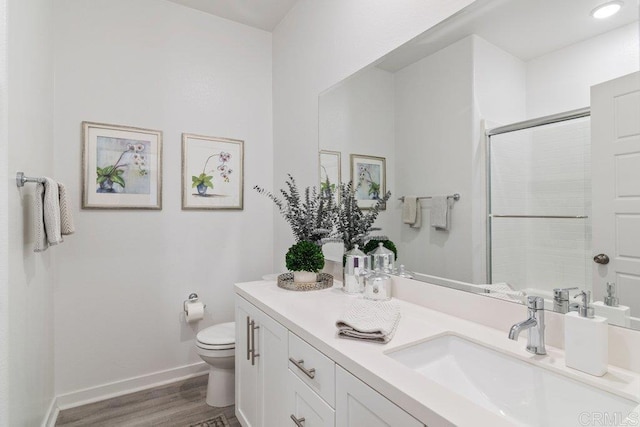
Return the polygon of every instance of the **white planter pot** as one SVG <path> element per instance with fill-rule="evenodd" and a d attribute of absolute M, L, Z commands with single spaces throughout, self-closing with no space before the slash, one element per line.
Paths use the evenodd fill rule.
<path fill-rule="evenodd" d="M 293 272 L 294 278 L 294 282 L 297 283 L 315 283 L 317 280 L 317 273 L 313 272 L 301 271 L 295 271 Z"/>

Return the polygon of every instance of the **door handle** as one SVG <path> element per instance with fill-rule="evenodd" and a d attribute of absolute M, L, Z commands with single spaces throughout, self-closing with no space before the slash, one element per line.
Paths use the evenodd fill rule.
<path fill-rule="evenodd" d="M 608 255 L 602 253 L 597 255 L 593 257 L 594 262 L 599 264 L 604 265 L 608 264 L 610 261 L 610 257 L 609 259 Z"/>
<path fill-rule="evenodd" d="M 250 324 L 251 332 L 251 348 L 250 352 L 251 358 L 251 363 L 253 367 L 255 364 L 255 358 L 259 356 L 259 355 L 260 354 L 256 353 L 255 344 L 255 330 L 260 328 L 258 327 L 260 326 L 256 326 L 255 321 L 251 320 Z"/>
<path fill-rule="evenodd" d="M 246 333 L 247 353 L 247 360 L 250 360 L 251 350 L 251 341 L 250 337 L 251 329 L 250 317 L 248 315 L 246 318 Z"/>
<path fill-rule="evenodd" d="M 290 417 L 293 421 L 297 427 L 304 427 L 305 418 L 304 417 L 298 418 L 294 417 L 296 416 L 292 414 Z"/>
<path fill-rule="evenodd" d="M 315 368 L 307 369 L 303 366 L 304 362 L 304 360 L 303 359 L 297 360 L 291 357 L 289 359 L 290 363 L 291 362 L 299 369 L 311 379 L 315 378 Z"/>

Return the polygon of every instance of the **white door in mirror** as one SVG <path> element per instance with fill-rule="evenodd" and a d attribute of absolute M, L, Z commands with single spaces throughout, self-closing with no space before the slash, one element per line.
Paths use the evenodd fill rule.
<path fill-rule="evenodd" d="M 593 290 L 597 300 L 605 294 L 604 287 L 606 282 L 616 282 L 621 302 L 631 307 L 631 316 L 640 317 L 640 232 L 640 73 L 636 72 L 592 87 L 591 92 L 592 153 L 593 229 L 592 246 L 594 254 L 607 254 L 610 260 L 607 264 L 593 262 Z"/>

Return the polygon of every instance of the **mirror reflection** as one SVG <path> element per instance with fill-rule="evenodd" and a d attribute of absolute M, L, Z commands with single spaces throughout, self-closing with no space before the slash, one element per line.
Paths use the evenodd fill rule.
<path fill-rule="evenodd" d="M 385 185 L 393 195 L 376 223 L 397 247 L 398 260 L 415 278 L 518 302 L 528 295 L 544 296 L 547 309 L 574 310 L 578 290 L 590 290 L 598 314 L 608 316 L 612 324 L 640 329 L 640 224 L 640 118 L 638 3 L 626 2 L 618 14 L 603 20 L 590 15 L 599 2 L 579 0 L 476 1 L 472 6 L 322 93 L 319 98 L 320 150 L 339 154 L 342 181 L 352 179 L 351 155 L 385 159 Z M 329 259 L 342 260 L 341 247 L 326 247 L 325 254 Z"/>

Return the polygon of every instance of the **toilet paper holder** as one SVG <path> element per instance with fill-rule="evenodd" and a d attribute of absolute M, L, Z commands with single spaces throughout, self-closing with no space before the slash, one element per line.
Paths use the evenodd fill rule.
<path fill-rule="evenodd" d="M 195 293 L 191 293 L 188 297 L 188 299 L 184 301 L 183 302 L 183 309 L 186 315 L 187 311 L 187 304 L 189 303 L 193 303 L 199 301 L 199 298 L 197 294 Z M 206 304 L 203 304 L 203 307 L 206 308 Z"/>

